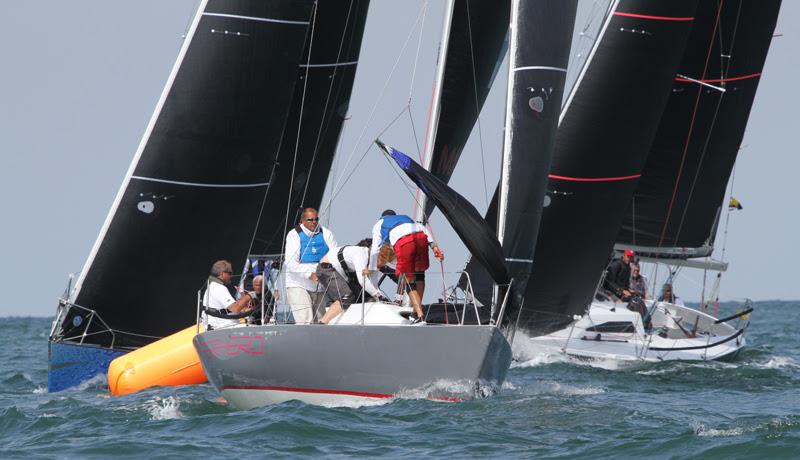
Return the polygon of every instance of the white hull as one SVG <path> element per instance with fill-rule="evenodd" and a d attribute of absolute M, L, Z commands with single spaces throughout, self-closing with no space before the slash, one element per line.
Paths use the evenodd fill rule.
<path fill-rule="evenodd" d="M 655 306 L 651 300 L 646 304 L 651 313 L 652 328 L 645 330 L 640 313 L 627 310 L 625 303 L 593 303 L 588 313 L 568 327 L 545 336 L 531 338 L 531 343 L 547 352 L 558 351 L 577 358 L 602 360 L 651 362 L 668 361 L 700 361 L 733 359 L 746 345 L 744 334 L 748 322 L 740 317 L 729 321 L 742 327 L 735 327 L 725 322 L 718 323 L 716 318 L 692 308 L 659 302 Z"/>

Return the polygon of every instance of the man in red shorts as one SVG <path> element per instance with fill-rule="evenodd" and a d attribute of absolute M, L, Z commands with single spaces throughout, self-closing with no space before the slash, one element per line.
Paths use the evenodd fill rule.
<path fill-rule="evenodd" d="M 374 271 L 377 267 L 378 255 L 383 245 L 387 244 L 392 247 L 396 255 L 396 272 L 398 276 L 404 275 L 411 289 L 409 297 L 418 322 L 423 316 L 421 304 L 423 298 L 425 285 L 425 271 L 429 268 L 428 247 L 432 247 L 435 257 L 443 262 L 444 254 L 435 243 L 425 226 L 416 222 L 407 215 L 398 215 L 390 209 L 383 212 L 380 218 L 373 228 L 369 268 Z"/>

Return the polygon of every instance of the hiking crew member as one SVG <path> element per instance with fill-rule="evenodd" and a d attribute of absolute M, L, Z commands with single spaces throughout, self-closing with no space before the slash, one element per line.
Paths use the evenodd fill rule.
<path fill-rule="evenodd" d="M 443 262 L 444 254 L 435 243 L 432 237 L 426 228 L 406 215 L 398 215 L 392 210 L 385 210 L 373 228 L 369 265 L 370 270 L 377 270 L 378 256 L 383 245 L 387 245 L 391 247 L 396 255 L 396 274 L 405 276 L 411 289 L 408 295 L 418 322 L 423 316 L 421 302 L 424 296 L 425 280 L 425 270 L 429 268 L 428 247 L 432 248 L 437 259 Z"/>
<path fill-rule="evenodd" d="M 212 265 L 211 271 L 203 298 L 203 305 L 205 308 L 224 315 L 241 313 L 249 309 L 249 305 L 254 295 L 244 291 L 238 301 L 234 299 L 227 287 L 231 283 L 232 273 L 232 265 L 227 260 L 219 260 Z M 205 329 L 216 329 L 240 324 L 239 319 L 232 319 L 220 318 L 204 313 L 203 314 L 203 322 Z"/>
<path fill-rule="evenodd" d="M 312 208 L 306 208 L 302 214 L 300 222 L 287 235 L 284 255 L 286 276 L 285 282 L 287 298 L 296 324 L 309 324 L 325 315 L 325 310 L 320 301 L 322 294 L 316 273 L 317 265 L 328 252 L 330 248 L 338 246 L 333 233 L 319 224 L 318 212 Z"/>

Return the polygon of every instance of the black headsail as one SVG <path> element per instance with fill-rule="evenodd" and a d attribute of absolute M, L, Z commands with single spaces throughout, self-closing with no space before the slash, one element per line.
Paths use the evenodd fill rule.
<path fill-rule="evenodd" d="M 497 221 L 498 237 L 503 247 L 506 263 L 513 281 L 512 290 L 514 298 L 508 313 L 515 321 L 519 309 L 524 303 L 524 296 L 533 264 L 534 249 L 539 229 L 546 184 L 556 138 L 556 134 L 563 96 L 577 5 L 577 0 L 513 0 L 511 9 L 508 90 L 507 94 L 504 150 L 499 191 L 499 201 Z M 504 293 L 498 289 L 495 305 L 500 304 Z"/>
<path fill-rule="evenodd" d="M 567 100 L 561 115 L 530 281 L 525 294 L 525 306 L 520 317 L 520 326 L 530 333 L 548 332 L 570 322 L 573 314 L 583 313 L 591 301 L 602 272 L 610 254 L 627 204 L 636 186 L 670 92 L 671 85 L 693 23 L 697 1 L 620 0 L 614 3 L 588 60 Z M 532 202 L 530 206 L 541 206 L 541 201 Z"/>
<path fill-rule="evenodd" d="M 261 218 L 252 249 L 252 254 L 279 254 L 283 252 L 282 244 L 284 235 L 297 221 L 301 207 L 320 207 L 333 159 L 348 110 L 370 0 L 320 1 L 311 24 L 308 40 L 297 72 L 293 100 L 279 152 L 274 158 L 269 191 L 264 203 Z"/>
<path fill-rule="evenodd" d="M 269 160 L 278 149 L 313 8 L 311 1 L 283 0 L 262 1 L 210 0 L 202 2 L 162 96 L 104 225 L 83 270 L 70 301 L 97 313 L 85 338 L 77 337 L 82 343 L 116 347 L 136 347 L 194 323 L 196 292 L 207 276 L 211 263 L 219 258 L 239 262 L 246 257 L 269 178 Z M 87 325 L 87 316 L 84 310 L 71 309 L 52 339 L 68 340 Z"/>
<path fill-rule="evenodd" d="M 727 0 L 723 2 L 700 2 L 694 25 L 670 98 L 636 191 L 630 203 L 617 240 L 619 248 L 635 248 L 640 254 L 665 258 L 703 257 L 712 254 L 716 226 L 727 184 L 741 143 L 776 23 L 781 0 Z"/>
<path fill-rule="evenodd" d="M 447 0 L 444 27 L 436 79 L 424 149 L 425 166 L 437 177 L 447 183 L 452 175 L 459 158 L 480 113 L 505 52 L 505 43 L 509 22 L 510 0 Z M 419 201 L 424 204 L 425 216 L 421 219 L 426 220 L 434 208 L 433 204 L 425 201 L 424 194 Z"/>

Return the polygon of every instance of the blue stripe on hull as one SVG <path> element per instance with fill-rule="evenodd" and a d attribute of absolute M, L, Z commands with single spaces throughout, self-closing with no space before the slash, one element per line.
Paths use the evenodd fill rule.
<path fill-rule="evenodd" d="M 102 375 L 107 373 L 110 362 L 117 357 L 123 355 L 125 351 L 118 351 L 94 346 L 60 342 L 49 342 L 48 378 L 48 392 L 57 392 L 77 385 L 98 375 Z"/>

